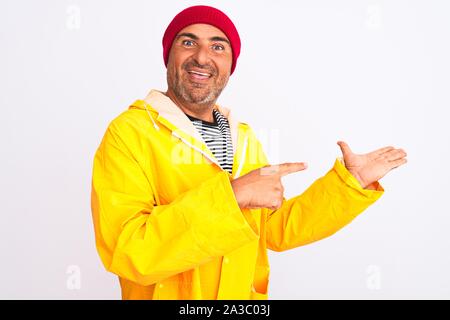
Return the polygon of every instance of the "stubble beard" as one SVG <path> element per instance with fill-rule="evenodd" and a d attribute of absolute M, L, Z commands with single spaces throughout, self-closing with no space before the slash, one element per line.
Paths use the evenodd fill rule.
<path fill-rule="evenodd" d="M 201 109 L 214 105 L 227 83 L 229 77 L 223 76 L 218 78 L 210 84 L 203 84 L 192 82 L 187 79 L 183 80 L 178 71 L 175 71 L 173 79 L 168 75 L 168 81 L 169 87 L 171 87 L 176 97 L 180 100 L 193 105 L 197 106 Z"/>

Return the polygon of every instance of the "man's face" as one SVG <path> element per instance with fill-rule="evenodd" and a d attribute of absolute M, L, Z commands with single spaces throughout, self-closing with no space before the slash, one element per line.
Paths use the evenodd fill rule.
<path fill-rule="evenodd" d="M 182 29 L 175 38 L 170 53 L 167 68 L 167 79 L 169 90 L 172 90 L 178 99 L 187 103 L 199 105 L 210 104 L 215 102 L 227 83 L 229 78 L 232 64 L 232 50 L 228 39 L 221 30 L 213 26 L 205 24 L 195 24 Z"/>

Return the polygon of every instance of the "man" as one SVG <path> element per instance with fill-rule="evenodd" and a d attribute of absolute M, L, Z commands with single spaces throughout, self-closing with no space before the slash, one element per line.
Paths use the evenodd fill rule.
<path fill-rule="evenodd" d="M 97 249 L 106 269 L 119 276 L 123 299 L 268 299 L 269 267 L 267 249 L 283 251 L 310 243 L 332 235 L 378 199 L 384 191 L 378 180 L 391 170 L 406 163 L 406 153 L 400 149 L 387 147 L 362 155 L 354 154 L 345 142 L 339 142 L 343 155 L 325 175 L 313 183 L 304 193 L 289 200 L 283 197 L 282 176 L 306 169 L 306 164 L 298 162 L 269 166 L 261 145 L 248 125 L 235 120 L 228 109 L 220 107 L 216 102 L 234 70 L 240 51 L 240 38 L 231 20 L 219 10 L 205 6 L 193 6 L 179 13 L 168 26 L 163 38 L 164 60 L 167 67 L 167 93 L 152 90 L 144 100 L 138 100 L 110 124 L 95 156 L 92 186 L 92 207 Z"/>

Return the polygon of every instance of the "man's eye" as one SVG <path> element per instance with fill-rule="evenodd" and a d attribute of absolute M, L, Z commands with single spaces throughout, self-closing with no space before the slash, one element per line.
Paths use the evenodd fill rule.
<path fill-rule="evenodd" d="M 191 40 L 185 40 L 181 43 L 186 46 L 190 46 L 194 45 L 194 42 Z"/>
<path fill-rule="evenodd" d="M 213 49 L 217 51 L 221 51 L 225 50 L 224 46 L 220 45 L 215 44 L 217 45 L 213 45 Z"/>

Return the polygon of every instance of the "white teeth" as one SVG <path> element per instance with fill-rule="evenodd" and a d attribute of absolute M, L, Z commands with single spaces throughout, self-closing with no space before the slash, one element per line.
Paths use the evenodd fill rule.
<path fill-rule="evenodd" d="M 206 73 L 204 73 L 193 71 L 189 71 L 187 72 L 191 73 L 207 77 L 210 77 L 210 74 Z"/>

